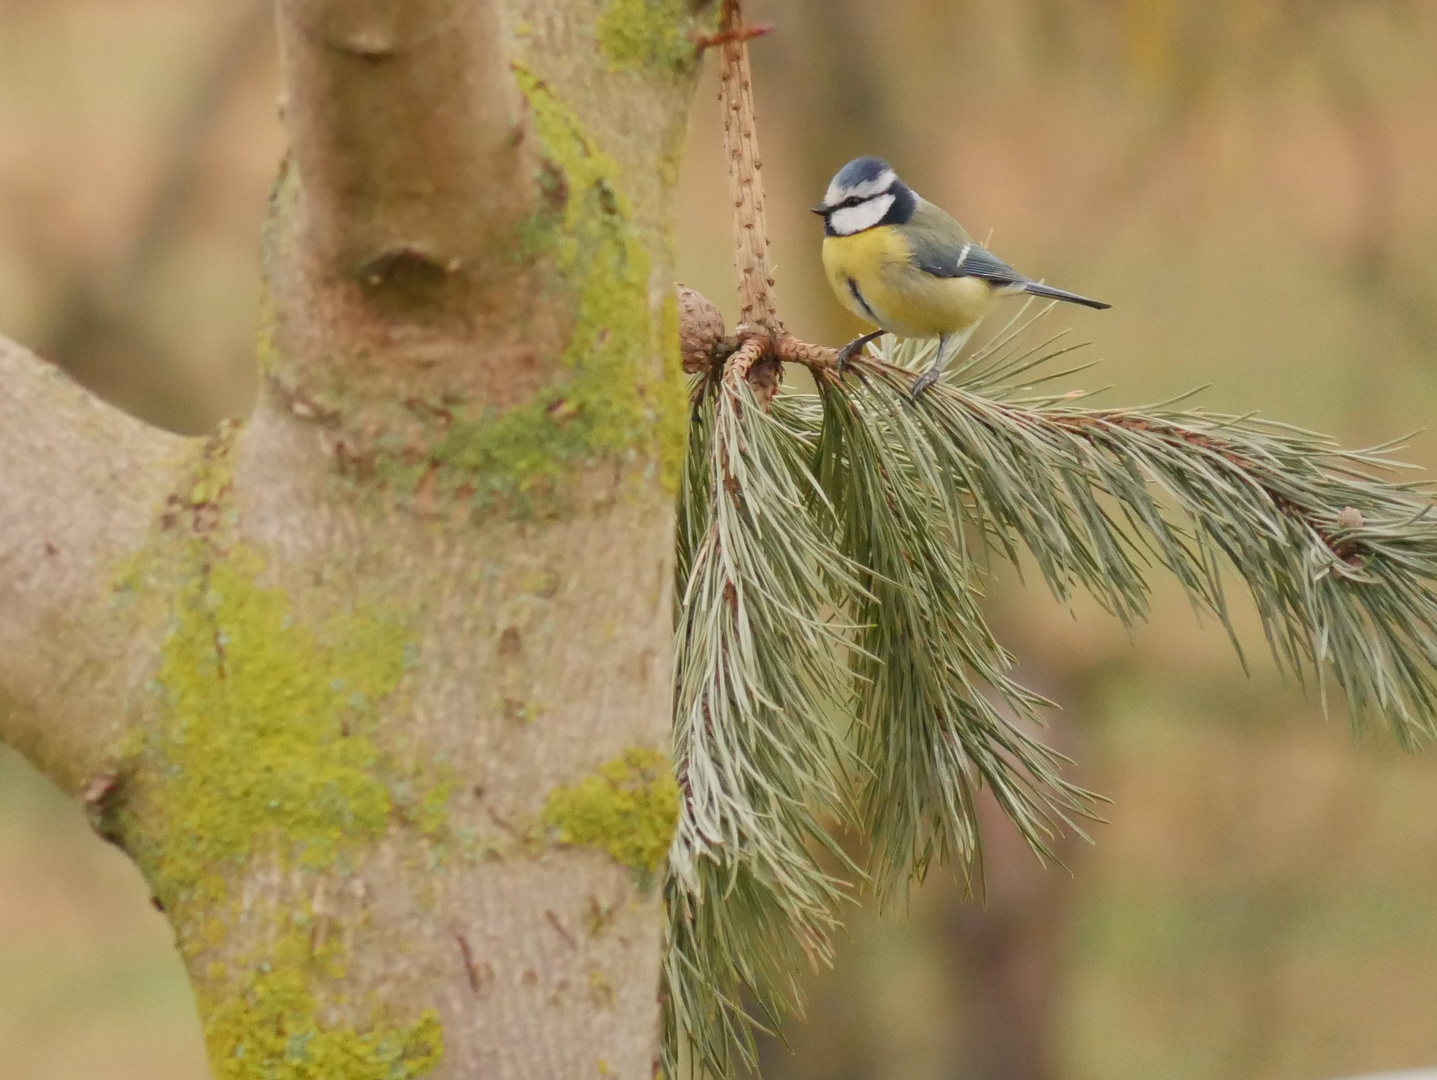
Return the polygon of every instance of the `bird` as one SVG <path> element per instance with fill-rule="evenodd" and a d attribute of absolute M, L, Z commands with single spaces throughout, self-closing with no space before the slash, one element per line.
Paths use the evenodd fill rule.
<path fill-rule="evenodd" d="M 1105 310 L 1112 305 L 1031 280 L 976 243 L 953 217 L 906 186 L 886 160 L 864 155 L 845 164 L 831 180 L 823 201 L 811 209 L 824 219 L 823 264 L 831 287 L 842 305 L 878 329 L 853 340 L 838 353 L 839 370 L 866 344 L 888 332 L 904 337 L 939 339 L 933 364 L 913 384 L 914 400 L 937 381 L 950 358 L 962 349 L 978 324 L 1002 296 L 1023 293 Z"/>

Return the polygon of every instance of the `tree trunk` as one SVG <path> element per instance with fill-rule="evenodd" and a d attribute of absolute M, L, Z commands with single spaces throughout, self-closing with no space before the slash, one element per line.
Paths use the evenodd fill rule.
<path fill-rule="evenodd" d="M 669 208 L 696 59 L 688 33 L 712 13 L 688 0 L 279 0 L 291 150 L 266 226 L 268 289 L 260 355 L 265 384 L 253 415 L 198 441 L 163 434 L 102 405 L 19 347 L 0 347 L 0 735 L 85 802 L 97 831 L 132 854 L 170 919 L 194 985 L 216 1078 L 651 1077 L 655 1052 L 662 921 L 659 872 L 678 809 L 669 749 L 673 486 L 686 418 L 670 270 Z"/>

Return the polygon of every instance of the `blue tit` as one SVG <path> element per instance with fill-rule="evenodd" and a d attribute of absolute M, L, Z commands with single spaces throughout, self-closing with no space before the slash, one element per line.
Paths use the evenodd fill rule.
<path fill-rule="evenodd" d="M 837 297 L 852 312 L 880 329 L 853 341 L 840 353 L 840 366 L 867 342 L 887 332 L 906 337 L 939 339 L 934 363 L 913 385 L 915 397 L 936 382 L 948 360 L 964 346 L 977 325 L 1003 295 L 1024 293 L 1106 310 L 1110 305 L 1030 280 L 976 243 L 956 220 L 905 185 L 886 161 L 868 155 L 849 162 L 833 177 L 823 202 L 812 209 L 825 220 L 822 256 L 827 277 Z"/>

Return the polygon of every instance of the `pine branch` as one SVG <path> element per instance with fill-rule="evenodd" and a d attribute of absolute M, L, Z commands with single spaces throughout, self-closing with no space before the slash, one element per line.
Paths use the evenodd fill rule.
<path fill-rule="evenodd" d="M 1029 308 L 916 401 L 912 384 L 934 349 L 909 343 L 856 357 L 840 376 L 836 350 L 795 340 L 782 326 L 774 298 L 740 0 L 725 0 L 719 45 L 743 323 L 731 337 L 713 304 L 680 287 L 681 345 L 695 409 L 680 501 L 675 722 L 683 806 L 667 887 L 671 937 L 665 985 L 665 1065 L 671 1076 L 685 1056 L 715 1076 L 727 1075 L 733 1049 L 752 1065 L 750 1001 L 765 1024 L 798 1006 L 797 962 L 825 962 L 842 884 L 825 873 L 811 852 L 835 849 L 824 824 L 854 822 L 870 844 L 873 884 L 886 895 L 925 873 L 933 860 L 954 860 L 971 883 L 981 852 L 975 796 L 985 784 L 1037 853 L 1050 856 L 1050 840 L 1089 814 L 1095 797 L 1061 778 L 1062 757 L 1027 733 L 1047 703 L 1009 678 L 1013 660 L 988 629 L 979 601 L 989 553 L 1034 564 L 1060 601 L 1086 589 L 1129 627 L 1148 616 L 1153 570 L 1171 572 L 1196 604 L 1215 613 L 1237 645 L 1225 589 L 1234 571 L 1252 598 L 1278 665 L 1302 679 L 1335 680 L 1357 726 L 1384 722 L 1408 748 L 1437 736 L 1437 536 L 1424 490 L 1386 481 L 1389 448 L 1346 452 L 1324 437 L 1273 423 L 1165 406 L 1099 411 L 1039 388 L 1086 365 L 1051 370 L 1072 349 L 1057 336 L 1031 344 Z M 816 377 L 818 394 L 777 396 L 783 363 L 803 363 Z"/>
<path fill-rule="evenodd" d="M 1025 547 L 1059 599 L 1082 585 L 1129 626 L 1148 614 L 1149 571 L 1155 564 L 1175 575 L 1193 600 L 1215 613 L 1233 635 L 1224 588 L 1224 564 L 1238 573 L 1254 603 L 1276 661 L 1299 679 L 1330 673 L 1345 695 L 1355 726 L 1384 721 L 1403 745 L 1412 748 L 1433 738 L 1437 699 L 1437 537 L 1425 489 L 1387 481 L 1379 474 L 1404 467 L 1382 448 L 1348 452 L 1322 436 L 1258 419 L 1169 409 L 1085 410 L 1064 397 L 1012 402 L 1016 387 L 991 385 L 983 396 L 953 382 L 923 396 L 907 411 L 920 429 L 940 480 L 932 490 L 1011 559 Z M 905 394 L 914 377 L 905 365 L 862 357 L 855 370 L 871 384 Z M 906 359 L 919 364 L 921 350 L 909 349 Z"/>
<path fill-rule="evenodd" d="M 1265 421 L 1163 405 L 1142 409 L 1091 409 L 1068 394 L 1041 394 L 1044 382 L 1064 373 L 1039 370 L 1074 351 L 1057 336 L 1031 343 L 1033 319 L 1022 316 L 915 402 L 910 389 L 933 348 L 907 343 L 856 358 L 841 379 L 833 370 L 834 351 L 788 339 L 749 339 L 737 348 L 711 322 L 706 331 L 719 360 L 694 365 L 696 413 L 682 509 L 679 685 L 749 686 L 734 670 L 765 654 L 792 671 L 842 656 L 849 672 L 804 701 L 807 679 L 789 682 L 791 697 L 752 696 L 773 713 L 753 713 L 733 697 L 723 721 L 733 732 L 766 733 L 765 754 L 782 761 L 834 736 L 812 709 L 850 727 L 851 814 L 870 844 L 872 883 L 889 895 L 937 861 L 953 860 L 971 882 L 982 851 L 973 797 L 986 784 L 1037 853 L 1091 812 L 1094 796 L 1061 778 L 1062 757 L 1027 734 L 1047 703 L 1011 681 L 1011 658 L 989 631 L 978 603 L 990 552 L 1021 565 L 1030 558 L 1059 600 L 1085 589 L 1128 626 L 1147 618 L 1154 570 L 1171 572 L 1197 604 L 1215 613 L 1238 644 L 1226 593 L 1235 572 L 1251 596 L 1278 664 L 1301 679 L 1334 679 L 1357 726 L 1384 724 L 1410 749 L 1433 739 L 1437 700 L 1437 542 L 1425 489 L 1389 481 L 1389 448 L 1346 452 L 1324 437 Z M 674 1010 L 668 1046 L 685 1033 L 712 1070 L 726 1067 L 725 1045 L 746 1045 L 748 1021 L 737 1005 L 743 986 L 768 1024 L 795 1001 L 791 972 L 812 927 L 833 925 L 818 909 L 838 894 L 834 882 L 799 887 L 808 910 L 719 873 L 725 854 L 712 848 L 713 880 L 670 899 L 675 930 L 668 979 L 704 989 Z M 693 629 L 715 618 L 726 586 L 776 601 L 770 617 L 729 644 L 696 650 Z M 801 833 L 755 832 L 742 857 L 756 864 L 822 839 L 810 830 L 824 813 L 842 821 L 845 776 L 833 775 Z M 779 395 L 765 413 L 745 377 L 779 356 L 806 362 L 818 381 L 818 395 Z M 842 612 L 850 624 L 800 639 L 794 636 L 827 611 Z M 681 745 L 698 727 L 692 704 L 677 711 Z M 741 504 L 744 513 L 722 543 L 714 522 Z M 740 776 L 747 746 L 734 740 L 731 762 Z M 705 558 L 730 576 L 696 586 L 710 570 Z M 807 736 L 787 713 L 808 716 Z M 726 796 L 706 788 L 705 800 L 720 805 Z M 744 462 L 741 484 L 727 462 Z M 737 543 L 744 557 L 719 556 Z"/>
<path fill-rule="evenodd" d="M 1086 811 L 1087 795 L 1058 776 L 1062 757 L 1031 738 L 1020 725 L 1037 723 L 1044 700 L 1018 686 L 1007 675 L 1013 660 L 990 633 L 978 602 L 978 569 L 967 550 L 962 522 L 942 496 L 944 485 L 921 427 L 906 415 L 906 399 L 880 379 L 853 394 L 835 379 L 820 383 L 823 424 L 815 468 L 838 511 L 838 550 L 863 569 L 866 595 L 854 598 L 860 632 L 852 666 L 858 691 L 857 754 L 866 767 L 859 814 L 872 843 L 875 878 L 887 893 L 922 875 L 932 860 L 957 860 L 971 880 L 980 853 L 975 792 L 985 783 L 1034 849 L 1056 860 L 1048 844 L 1058 830 Z"/>
<path fill-rule="evenodd" d="M 857 581 L 829 549 L 816 522 L 831 513 L 813 480 L 801 487 L 812 444 L 761 408 L 745 377 L 757 345 L 735 354 L 724 377 L 696 405 L 680 519 L 680 611 L 676 671 L 676 756 L 685 809 L 671 855 L 667 896 L 671 927 L 665 1001 L 667 1067 L 673 1076 L 682 1039 L 715 1075 L 728 1075 L 730 1050 L 737 1046 L 752 1063 L 751 1036 L 740 998 L 747 992 L 770 1024 L 796 1005 L 801 964 L 827 962 L 840 884 L 822 869 L 812 853 L 820 847 L 847 865 L 825 828 L 830 819 L 847 819 L 849 754 L 829 716 L 849 696 L 842 658 L 847 630 L 832 618 L 840 596 L 862 591 Z"/>

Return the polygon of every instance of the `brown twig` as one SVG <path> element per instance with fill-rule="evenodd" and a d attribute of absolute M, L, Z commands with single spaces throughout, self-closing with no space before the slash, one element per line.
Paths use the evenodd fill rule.
<path fill-rule="evenodd" d="M 832 375 L 836 372 L 838 354 L 839 350 L 802 341 L 790 335 L 785 335 L 775 343 L 775 356 L 783 362 L 800 364 L 806 367 L 816 376 L 821 374 Z"/>
<path fill-rule="evenodd" d="M 785 332 L 775 336 L 752 324 L 742 326 L 737 336 L 727 335 L 722 319 L 713 305 L 694 290 L 679 284 L 680 332 L 684 369 L 691 374 L 702 373 L 709 378 L 695 390 L 696 397 L 701 397 L 706 386 L 714 386 L 717 380 L 727 380 L 731 386 L 738 380 L 747 379 L 761 405 L 765 407 L 780 388 L 782 363 L 800 364 L 808 368 L 815 378 L 836 378 L 838 350 L 802 341 Z"/>
<path fill-rule="evenodd" d="M 728 336 L 715 306 L 685 286 L 678 286 L 684 368 L 691 373 L 708 372 L 731 384 L 746 378 L 764 408 L 778 391 L 784 362 L 803 364 L 816 374 L 834 374 L 837 350 L 802 342 L 790 335 L 778 313 L 774 277 L 768 259 L 769 244 L 747 41 L 772 29 L 766 25 L 744 25 L 741 0 L 724 0 L 719 32 L 695 39 L 700 51 L 715 45 L 721 48 L 720 98 L 724 120 L 724 140 L 734 217 L 734 238 L 741 320 L 735 336 Z"/>
<path fill-rule="evenodd" d="M 768 237 L 764 209 L 764 197 L 747 44 L 740 0 L 724 0 L 721 27 L 721 100 L 724 112 L 724 140 L 734 212 L 735 253 L 742 324 L 764 328 L 775 339 L 786 333 L 777 311 L 773 275 L 768 263 Z"/>
<path fill-rule="evenodd" d="M 730 42 L 743 41 L 765 35 L 774 29 L 774 24 L 765 23 L 748 26 L 740 26 L 724 30 L 712 34 L 690 33 L 690 39 L 695 43 L 697 52 L 700 56 L 709 48 Z"/>
<path fill-rule="evenodd" d="M 758 333 L 745 339 L 743 343 L 729 358 L 725 366 L 724 378 L 733 383 L 748 378 L 755 367 L 771 349 L 771 341 L 765 336 Z"/>

